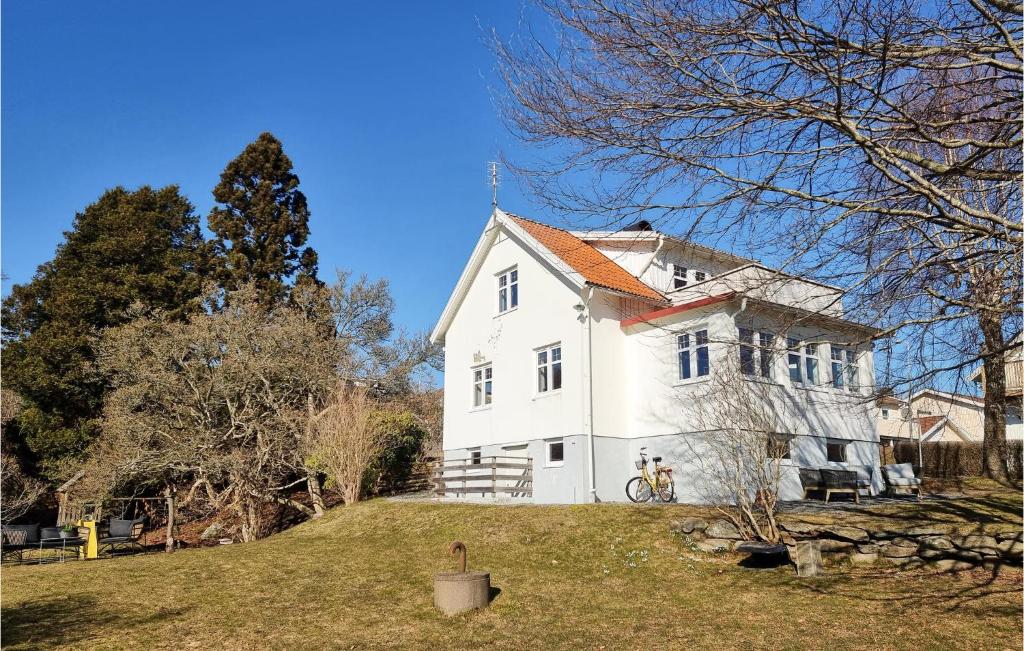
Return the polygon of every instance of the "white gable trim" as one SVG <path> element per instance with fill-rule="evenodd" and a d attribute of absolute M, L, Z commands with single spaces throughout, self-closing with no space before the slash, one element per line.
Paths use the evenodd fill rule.
<path fill-rule="evenodd" d="M 500 209 L 495 208 L 483 231 L 430 337 L 431 343 L 443 342 L 445 335 L 479 271 L 488 252 L 495 242 L 500 230 L 504 229 L 510 236 L 553 268 L 579 290 L 587 283 L 581 274 L 566 265 L 561 259 L 541 244 Z"/>

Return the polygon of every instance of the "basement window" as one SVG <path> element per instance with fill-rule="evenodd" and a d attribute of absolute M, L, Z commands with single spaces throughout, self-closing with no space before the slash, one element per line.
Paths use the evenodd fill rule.
<path fill-rule="evenodd" d="M 839 463 L 845 463 L 847 460 L 847 450 L 848 442 L 830 439 L 826 441 L 827 460 L 828 462 Z"/>
<path fill-rule="evenodd" d="M 480 465 L 482 456 L 481 450 L 478 448 L 470 450 L 470 465 Z"/>
<path fill-rule="evenodd" d="M 546 461 L 545 465 L 548 467 L 559 467 L 564 465 L 564 444 L 562 439 L 553 439 L 545 442 L 546 452 Z"/>
<path fill-rule="evenodd" d="M 782 459 L 787 460 L 791 459 L 791 443 L 792 437 L 785 434 L 772 434 L 768 436 L 767 445 L 767 456 L 771 459 Z"/>

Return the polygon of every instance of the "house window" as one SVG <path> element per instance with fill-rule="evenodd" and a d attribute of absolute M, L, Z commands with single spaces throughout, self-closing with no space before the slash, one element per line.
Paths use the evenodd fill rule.
<path fill-rule="evenodd" d="M 678 377 L 682 380 L 709 375 L 709 361 L 707 329 L 689 333 L 677 335 L 678 371 Z"/>
<path fill-rule="evenodd" d="M 887 409 L 882 409 L 881 412 L 881 417 L 884 421 L 889 419 L 889 410 Z"/>
<path fill-rule="evenodd" d="M 542 393 L 562 389 L 562 364 L 560 343 L 537 351 L 537 393 Z"/>
<path fill-rule="evenodd" d="M 740 360 L 740 369 L 743 374 L 750 375 L 758 375 L 765 378 L 771 378 L 772 356 L 772 348 L 774 344 L 774 334 L 767 332 L 760 332 L 756 333 L 752 330 L 745 328 L 739 328 L 739 334 L 740 346 L 739 350 Z M 755 348 L 755 333 L 757 344 Z"/>
<path fill-rule="evenodd" d="M 688 282 L 687 277 L 687 268 L 683 266 L 673 264 L 673 289 L 679 289 L 687 286 Z"/>
<path fill-rule="evenodd" d="M 481 465 L 481 451 L 479 448 L 470 450 L 470 465 Z"/>
<path fill-rule="evenodd" d="M 493 373 L 491 364 L 473 369 L 473 407 L 479 407 L 491 404 L 493 395 Z"/>
<path fill-rule="evenodd" d="M 805 369 L 805 379 L 807 384 L 815 386 L 818 382 L 818 348 L 817 344 L 811 343 L 807 343 L 803 348 L 804 365 Z"/>
<path fill-rule="evenodd" d="M 791 459 L 791 437 L 784 434 L 773 434 L 768 436 L 767 445 L 767 457 L 773 459 Z"/>
<path fill-rule="evenodd" d="M 847 460 L 847 448 L 848 442 L 829 439 L 826 443 L 827 461 L 830 462 L 845 463 Z"/>
<path fill-rule="evenodd" d="M 546 453 L 546 466 L 551 467 L 556 467 L 564 465 L 564 442 L 560 439 L 545 441 Z"/>
<path fill-rule="evenodd" d="M 518 303 L 518 272 L 516 267 L 500 274 L 498 277 L 498 314 L 506 312 L 517 307 Z"/>
<path fill-rule="evenodd" d="M 694 279 L 696 283 L 702 282 L 706 280 L 707 276 L 706 272 L 700 271 L 694 271 Z"/>
<path fill-rule="evenodd" d="M 855 390 L 859 388 L 858 368 L 857 364 L 856 351 L 852 349 L 842 348 L 836 345 L 831 345 L 831 362 L 832 382 L 833 388 Z"/>
<path fill-rule="evenodd" d="M 799 340 L 792 338 L 787 338 L 787 344 L 788 350 L 787 359 L 790 381 L 794 383 L 802 383 L 802 378 L 800 344 Z"/>

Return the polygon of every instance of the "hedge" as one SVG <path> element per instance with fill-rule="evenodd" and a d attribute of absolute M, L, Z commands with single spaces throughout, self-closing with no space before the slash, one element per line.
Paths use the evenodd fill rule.
<path fill-rule="evenodd" d="M 939 441 L 922 443 L 923 476 L 942 478 L 950 478 L 978 476 L 983 475 L 982 450 L 984 445 L 980 442 Z M 1022 479 L 1022 454 L 1024 454 L 1024 440 L 1007 441 L 1010 465 L 1010 474 L 1018 479 Z M 894 446 L 894 457 L 897 463 L 912 463 L 916 467 L 918 463 L 917 442 L 901 441 Z"/>

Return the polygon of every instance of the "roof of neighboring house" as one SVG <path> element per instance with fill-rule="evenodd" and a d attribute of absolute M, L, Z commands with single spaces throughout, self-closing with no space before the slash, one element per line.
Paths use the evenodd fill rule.
<path fill-rule="evenodd" d="M 510 218 L 531 236 L 584 278 L 590 284 L 607 289 L 656 301 L 668 301 L 663 295 L 641 281 L 605 255 L 570 232 L 537 222 L 515 215 L 509 214 Z"/>
<path fill-rule="evenodd" d="M 921 397 L 929 395 L 947 401 L 957 401 L 969 403 L 973 406 L 984 406 L 984 399 L 980 397 L 963 394 L 956 394 L 940 391 L 933 389 L 923 389 L 913 394 L 910 398 L 910 403 Z"/>
<path fill-rule="evenodd" d="M 938 415 L 936 416 L 925 416 L 917 418 L 916 420 L 922 434 L 930 432 L 937 424 L 947 419 L 947 416 Z"/>

